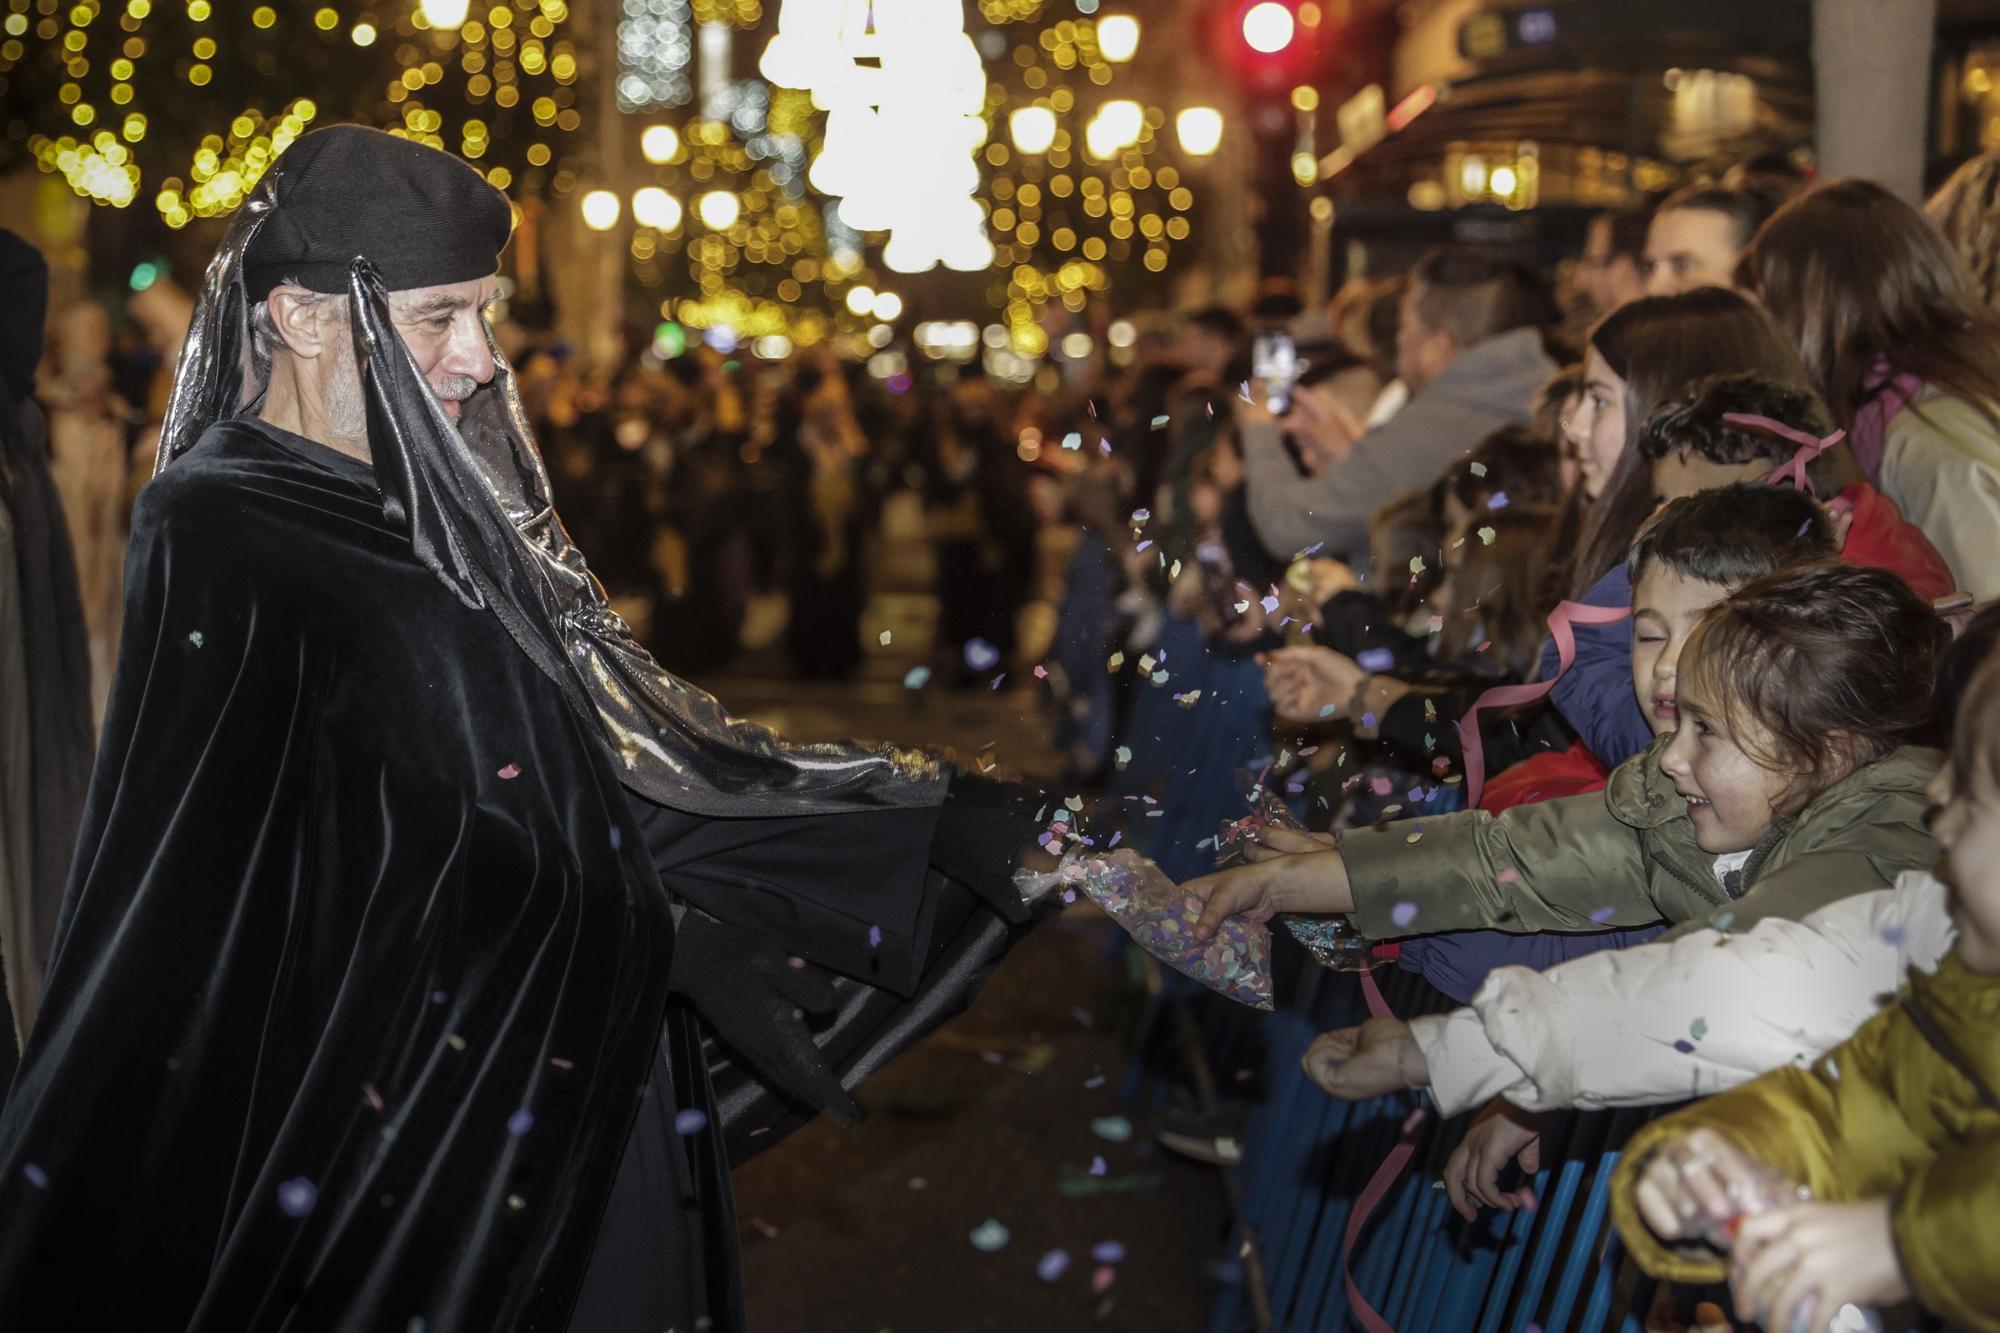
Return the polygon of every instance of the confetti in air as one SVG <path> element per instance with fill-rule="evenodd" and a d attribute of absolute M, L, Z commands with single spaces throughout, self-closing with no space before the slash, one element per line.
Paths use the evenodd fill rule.
<path fill-rule="evenodd" d="M 527 1134 L 534 1124 L 534 1117 L 531 1111 L 526 1108 L 521 1108 L 512 1113 L 507 1122 L 507 1129 L 510 1136 L 518 1138 Z"/>
<path fill-rule="evenodd" d="M 674 1127 L 677 1134 L 684 1137 L 699 1133 L 709 1125 L 709 1118 L 706 1112 L 699 1108 L 684 1108 L 675 1115 Z"/>
<path fill-rule="evenodd" d="M 1589 918 L 1592 923 L 1601 925 L 1609 923 L 1616 914 L 1616 909 L 1611 906 L 1605 906 L 1594 910 L 1590 913 Z"/>
<path fill-rule="evenodd" d="M 281 1183 L 277 1192 L 278 1205 L 286 1215 L 295 1218 L 303 1218 L 312 1212 L 317 1200 L 317 1188 L 310 1179 L 299 1177 Z"/>
<path fill-rule="evenodd" d="M 497 771 L 497 777 L 502 780 L 511 780 L 518 777 L 522 771 L 518 765 L 510 762 Z"/>
<path fill-rule="evenodd" d="M 1070 1258 L 1067 1252 L 1061 1249 L 1053 1249 L 1044 1254 L 1038 1262 L 1036 1268 L 1037 1274 L 1044 1282 L 1053 1282 L 1059 1279 L 1069 1267 Z"/>
<path fill-rule="evenodd" d="M 1418 914 L 1418 905 L 1412 902 L 1404 901 L 1394 904 L 1390 914 L 1392 924 L 1399 928 L 1407 928 L 1416 918 Z"/>
<path fill-rule="evenodd" d="M 1093 1133 L 1109 1142 L 1119 1143 L 1128 1142 L 1132 1138 L 1133 1128 L 1131 1122 L 1123 1116 L 1110 1116 L 1093 1119 L 1090 1126 Z"/>
<path fill-rule="evenodd" d="M 913 690 L 921 689 L 929 680 L 932 674 L 930 668 L 926 666 L 919 665 L 911 668 L 906 674 L 903 681 L 905 688 Z"/>
<path fill-rule="evenodd" d="M 1371 673 L 1381 673 L 1389 671 L 1394 666 L 1394 655 L 1391 650 L 1379 647 L 1365 650 L 1356 656 L 1356 662 L 1362 669 Z"/>
<path fill-rule="evenodd" d="M 963 650 L 965 663 L 972 670 L 982 672 L 991 668 L 999 662 L 1000 652 L 989 642 L 978 636 L 966 642 Z"/>
<path fill-rule="evenodd" d="M 47 1174 L 39 1165 L 31 1162 L 24 1165 L 23 1174 L 28 1181 L 38 1189 L 46 1189 L 49 1183 Z"/>
<path fill-rule="evenodd" d="M 973 1230 L 970 1235 L 971 1242 L 975 1248 L 985 1253 L 996 1253 L 1004 1248 L 1011 1238 L 1010 1230 L 996 1219 L 989 1218 Z"/>

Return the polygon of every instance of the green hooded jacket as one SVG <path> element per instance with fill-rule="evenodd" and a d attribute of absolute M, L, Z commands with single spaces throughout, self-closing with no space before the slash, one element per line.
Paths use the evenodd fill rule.
<path fill-rule="evenodd" d="M 1472 810 L 1342 833 L 1339 843 L 1355 900 L 1354 924 L 1377 939 L 1459 930 L 1583 932 L 1664 922 L 1684 928 L 1746 929 L 1768 915 L 1792 920 L 1849 895 L 1889 887 L 1902 871 L 1932 867 L 1940 850 L 1927 829 L 1925 785 L 1942 762 L 1940 751 L 1905 746 L 1837 781 L 1792 817 L 1777 824 L 1751 853 L 1733 898 L 1716 880 L 1713 854 L 1699 848 L 1686 805 L 1658 764 L 1669 735 L 1615 769 L 1605 791 L 1515 807 L 1498 816 Z"/>

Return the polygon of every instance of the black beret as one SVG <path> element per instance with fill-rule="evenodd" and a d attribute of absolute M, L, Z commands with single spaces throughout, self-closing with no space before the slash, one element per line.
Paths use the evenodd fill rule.
<path fill-rule="evenodd" d="M 276 162 L 275 205 L 252 239 L 242 265 L 250 300 L 263 300 L 275 286 L 291 279 L 312 292 L 344 293 L 349 265 L 357 255 L 370 259 L 390 291 L 471 281 L 494 274 L 512 226 L 508 199 L 467 163 L 443 151 L 359 125 L 338 124 L 302 135 Z"/>

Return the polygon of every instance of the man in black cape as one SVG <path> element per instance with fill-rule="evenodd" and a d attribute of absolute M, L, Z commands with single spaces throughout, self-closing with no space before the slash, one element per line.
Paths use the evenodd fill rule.
<path fill-rule="evenodd" d="M 0 1329 L 392 1330 L 396 1333 L 737 1329 L 743 1320 L 727 1168 L 819 1107 L 852 1111 L 844 1090 L 967 1001 L 1028 917 L 1010 874 L 1036 835 L 1036 798 L 911 751 L 786 743 L 662 671 L 632 643 L 550 509 L 546 477 L 483 314 L 511 222 L 508 202 L 458 159 L 375 131 L 340 125 L 302 137 L 266 174 L 211 265 L 162 434 L 159 470 L 134 511 L 123 644 L 41 1011 L 0 1119 Z"/>

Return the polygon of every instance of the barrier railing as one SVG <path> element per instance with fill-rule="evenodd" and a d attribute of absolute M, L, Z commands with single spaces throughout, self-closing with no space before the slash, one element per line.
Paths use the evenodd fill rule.
<path fill-rule="evenodd" d="M 1428 1126 L 1409 1170 L 1380 1202 L 1353 1251 L 1353 1275 L 1359 1292 L 1398 1333 L 1524 1333 L 1528 1329 L 1638 1332 L 1653 1289 L 1628 1263 L 1608 1219 L 1608 1183 L 1620 1146 L 1652 1112 L 1574 1113 L 1553 1117 L 1543 1133 L 1543 1169 L 1532 1182 L 1538 1205 L 1533 1210 L 1487 1214 L 1469 1225 L 1450 1210 L 1439 1176 L 1470 1118 Z M 1363 1328 L 1348 1308 L 1340 1243 L 1356 1198 L 1393 1144 L 1414 1102 L 1408 1095 L 1352 1104 L 1329 1098 L 1301 1075 L 1298 1059 L 1315 1034 L 1361 1021 L 1367 1014 L 1354 978 L 1309 967 L 1290 989 L 1292 1001 L 1265 1019 L 1264 1099 L 1251 1115 L 1238 1184 L 1241 1206 L 1230 1248 L 1232 1258 L 1252 1245 L 1265 1288 L 1257 1301 L 1243 1282 L 1224 1288 L 1211 1311 L 1208 1333 L 1236 1333 L 1259 1325 L 1252 1308 L 1267 1308 L 1270 1329 L 1320 1332 Z M 1451 1003 L 1417 976 L 1390 968 L 1377 973 L 1390 1006 L 1403 1016 L 1439 1011 Z"/>

